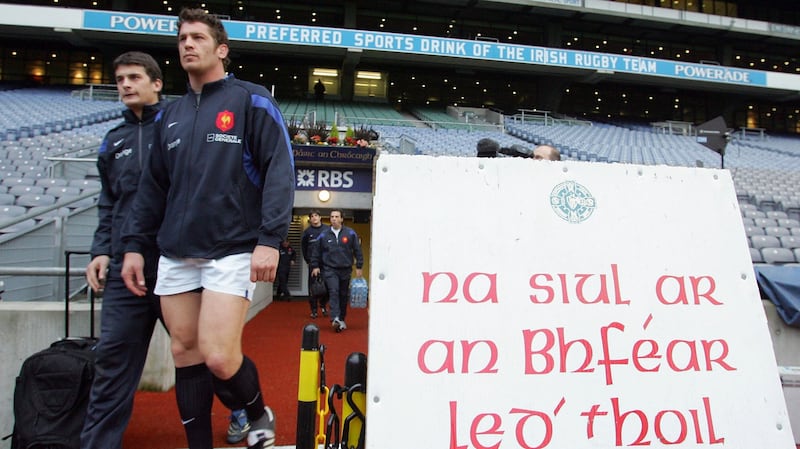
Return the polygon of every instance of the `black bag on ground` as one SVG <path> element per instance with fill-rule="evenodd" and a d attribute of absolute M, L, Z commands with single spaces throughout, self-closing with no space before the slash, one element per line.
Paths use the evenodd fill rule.
<path fill-rule="evenodd" d="M 311 280 L 311 284 L 309 287 L 310 294 L 314 297 L 324 297 L 327 293 L 327 288 L 323 279 L 321 275 L 312 276 Z"/>
<path fill-rule="evenodd" d="M 98 340 L 94 335 L 94 299 L 91 289 L 87 288 L 91 305 L 90 314 L 90 337 L 69 337 L 69 259 L 71 254 L 87 254 L 82 252 L 67 251 L 66 278 L 65 328 L 68 336 L 53 343 L 49 347 L 30 356 L 23 363 L 16 381 L 13 402 L 13 409 L 15 422 L 11 442 L 11 449 L 80 449 L 80 435 L 88 406 L 90 392 L 95 372 L 95 350 Z"/>
<path fill-rule="evenodd" d="M 14 409 L 15 423 L 11 449 L 44 449 L 69 448 L 80 449 L 80 435 L 88 405 L 89 394 L 94 376 L 94 367 L 96 338 L 72 338 L 54 342 L 50 347 L 27 358 L 23 363 L 20 374 L 17 378 L 14 393 Z"/>

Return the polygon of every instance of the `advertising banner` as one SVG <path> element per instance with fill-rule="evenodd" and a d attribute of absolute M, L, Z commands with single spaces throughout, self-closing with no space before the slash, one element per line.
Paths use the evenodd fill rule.
<path fill-rule="evenodd" d="M 606 74 L 621 73 L 750 86 L 771 87 L 767 82 L 767 72 L 756 70 L 659 59 L 646 57 L 502 43 L 406 34 L 312 26 L 235 21 L 223 21 L 230 40 L 276 44 L 305 45 L 323 47 L 344 48 L 493 61 L 580 69 L 599 70 Z M 177 35 L 177 18 L 169 16 L 120 12 L 85 10 L 82 28 L 89 30 L 171 36 Z"/>

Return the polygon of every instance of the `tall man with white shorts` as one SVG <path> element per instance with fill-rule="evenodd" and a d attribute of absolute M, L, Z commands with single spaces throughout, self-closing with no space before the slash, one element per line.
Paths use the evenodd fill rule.
<path fill-rule="evenodd" d="M 141 248 L 155 238 L 161 251 L 155 293 L 160 295 L 165 322 L 170 332 L 172 351 L 176 367 L 176 398 L 190 449 L 212 449 L 211 416 L 214 388 L 230 393 L 220 397 L 230 409 L 245 408 L 251 427 L 247 440 L 249 449 L 271 448 L 275 443 L 274 416 L 262 398 L 256 365 L 242 353 L 241 340 L 246 315 L 257 281 L 274 282 L 278 260 L 278 247 L 289 231 L 294 193 L 294 168 L 289 138 L 276 102 L 265 88 L 225 74 L 229 51 L 227 34 L 220 20 L 200 9 L 183 9 L 178 20 L 179 53 L 182 66 L 188 75 L 190 91 L 180 99 L 170 103 L 156 121 L 153 148 L 143 172 L 133 212 L 124 227 L 123 238 L 126 251 L 122 274 L 128 288 L 136 294 L 145 295 Z"/>

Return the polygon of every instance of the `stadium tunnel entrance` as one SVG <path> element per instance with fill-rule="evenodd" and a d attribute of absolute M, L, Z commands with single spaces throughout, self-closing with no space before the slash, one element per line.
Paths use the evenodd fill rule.
<path fill-rule="evenodd" d="M 329 214 L 332 209 L 342 209 L 344 216 L 344 225 L 355 230 L 361 240 L 361 246 L 364 257 L 363 276 L 369 280 L 369 263 L 371 243 L 370 223 L 374 182 L 374 163 L 376 152 L 374 148 L 367 148 L 327 145 L 293 145 L 295 165 L 296 188 L 292 222 L 289 231 L 289 242 L 298 254 L 290 271 L 289 282 L 289 290 L 292 296 L 308 296 L 308 274 L 310 269 L 302 257 L 301 240 L 303 232 L 309 225 L 308 215 L 311 210 L 320 210 L 323 224 L 330 225 Z"/>

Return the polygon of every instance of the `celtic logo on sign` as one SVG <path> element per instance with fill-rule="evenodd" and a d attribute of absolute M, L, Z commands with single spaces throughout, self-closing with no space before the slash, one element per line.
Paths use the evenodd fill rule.
<path fill-rule="evenodd" d="M 581 223 L 590 217 L 596 206 L 596 200 L 588 190 L 583 186 L 573 181 L 565 181 L 555 186 L 550 195 L 550 202 L 553 209 L 558 216 L 569 223 Z"/>

